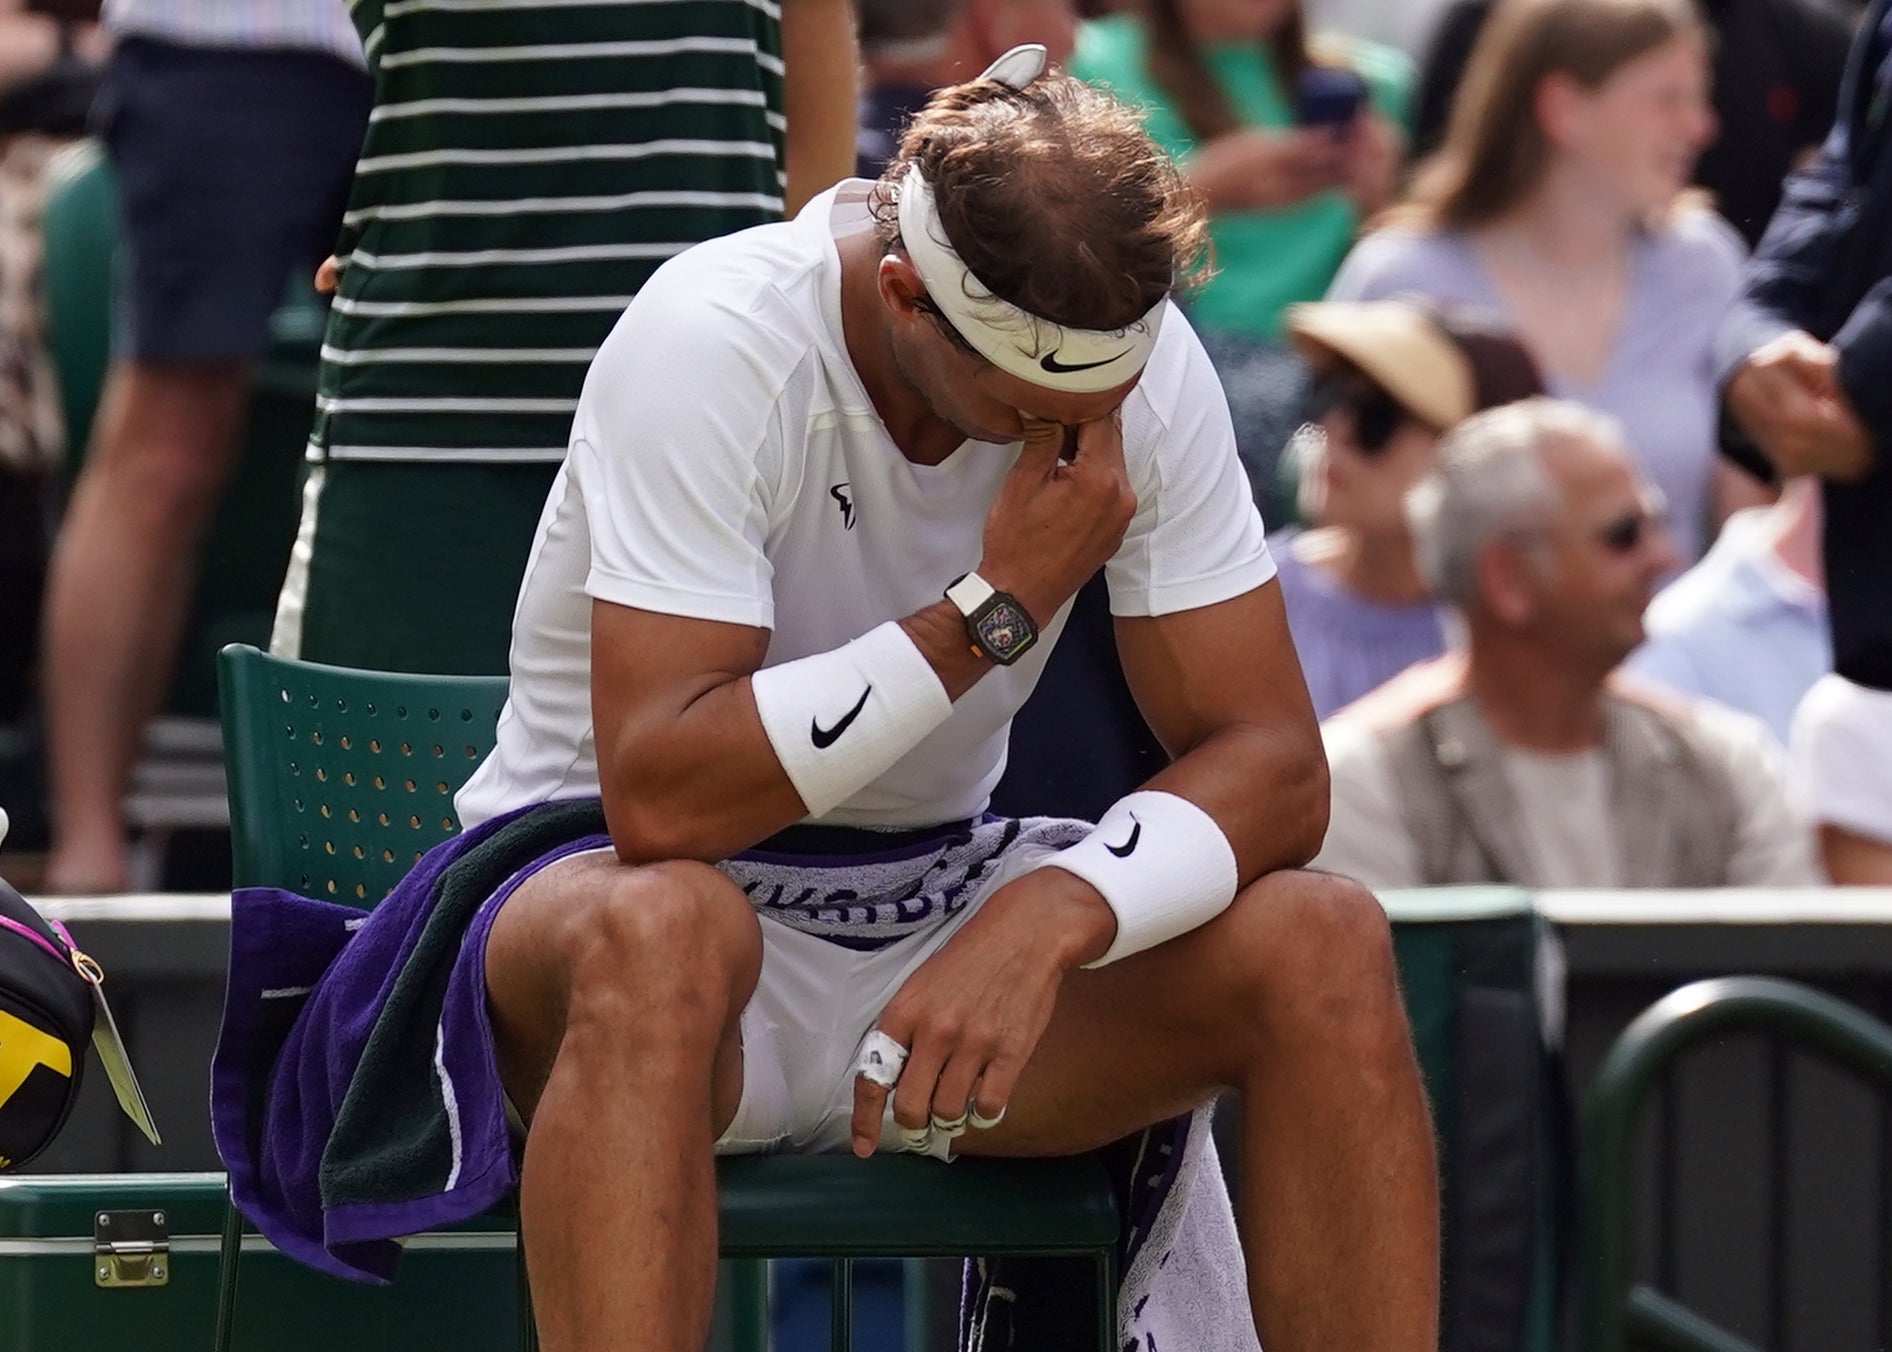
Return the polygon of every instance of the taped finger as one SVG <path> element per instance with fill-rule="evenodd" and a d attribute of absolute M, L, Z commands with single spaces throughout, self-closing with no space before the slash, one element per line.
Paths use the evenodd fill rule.
<path fill-rule="evenodd" d="M 1006 1106 L 1001 1106 L 996 1114 L 988 1117 L 980 1112 L 974 1107 L 969 1110 L 968 1119 L 971 1127 L 978 1130 L 989 1130 L 997 1126 L 1004 1119 L 1006 1112 Z"/>
<path fill-rule="evenodd" d="M 969 1108 L 960 1113 L 956 1118 L 949 1119 L 943 1118 L 936 1112 L 932 1113 L 930 1119 L 932 1130 L 949 1138 L 955 1138 L 965 1132 L 971 1113 Z"/>
<path fill-rule="evenodd" d="M 909 1055 L 908 1049 L 877 1028 L 870 1031 L 863 1040 L 855 1062 L 855 1075 L 885 1089 L 893 1089 L 898 1083 Z"/>

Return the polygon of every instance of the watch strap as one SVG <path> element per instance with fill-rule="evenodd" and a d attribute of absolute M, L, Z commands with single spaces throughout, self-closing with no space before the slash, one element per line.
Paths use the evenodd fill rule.
<path fill-rule="evenodd" d="M 996 594 L 996 590 L 975 571 L 966 574 L 950 585 L 943 594 L 969 620 L 984 603 Z"/>

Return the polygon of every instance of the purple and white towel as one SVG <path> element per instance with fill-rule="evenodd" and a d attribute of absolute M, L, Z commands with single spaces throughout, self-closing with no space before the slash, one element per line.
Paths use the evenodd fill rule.
<path fill-rule="evenodd" d="M 1211 1131 L 1212 1105 L 1203 1105 L 1191 1114 L 1156 1125 L 1105 1148 L 1099 1153 L 1117 1191 L 1125 1226 L 1119 1241 L 1115 1346 L 1125 1352 L 1259 1352 L 1247 1291 L 1245 1267 Z M 1011 1256 L 968 1261 L 959 1332 L 961 1352 L 1033 1352 L 1042 1347 L 1095 1346 L 1093 1271 L 1088 1261 Z"/>

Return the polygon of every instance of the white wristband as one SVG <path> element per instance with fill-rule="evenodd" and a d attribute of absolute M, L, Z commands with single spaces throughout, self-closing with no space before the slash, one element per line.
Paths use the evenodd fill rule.
<path fill-rule="evenodd" d="M 950 715 L 953 706 L 936 672 L 900 624 L 890 620 L 842 647 L 757 671 L 751 679 L 753 694 L 764 730 L 788 777 L 812 817 L 824 816 L 886 772 Z"/>
<path fill-rule="evenodd" d="M 1089 836 L 1047 859 L 1042 866 L 1062 868 L 1087 881 L 1101 893 L 1119 921 L 1116 936 L 1106 953 L 1086 967 L 1101 966 L 1159 944 L 1194 929 L 1219 915 L 1234 900 L 1240 880 L 1233 848 L 1214 819 L 1199 806 L 1175 794 L 1145 789 L 1131 794 L 1109 807 Z"/>

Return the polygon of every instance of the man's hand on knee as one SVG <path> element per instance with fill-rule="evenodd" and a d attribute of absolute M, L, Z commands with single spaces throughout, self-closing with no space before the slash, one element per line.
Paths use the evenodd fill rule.
<path fill-rule="evenodd" d="M 895 1120 L 910 1146 L 921 1150 L 931 1130 L 955 1136 L 969 1126 L 992 1127 L 1004 1115 L 1020 1075 L 1049 1022 L 1064 973 L 1107 946 L 1112 917 L 1087 887 L 1054 870 L 1039 870 L 1000 888 L 962 929 L 909 977 L 881 1015 L 876 1032 L 906 1052 L 903 1066 L 884 1067 L 898 1058 L 871 1033 L 862 1051 L 880 1050 L 883 1070 L 864 1067 L 856 1079 L 852 1131 L 854 1153 L 864 1158 L 878 1145 L 886 1102 L 892 1096 Z"/>

